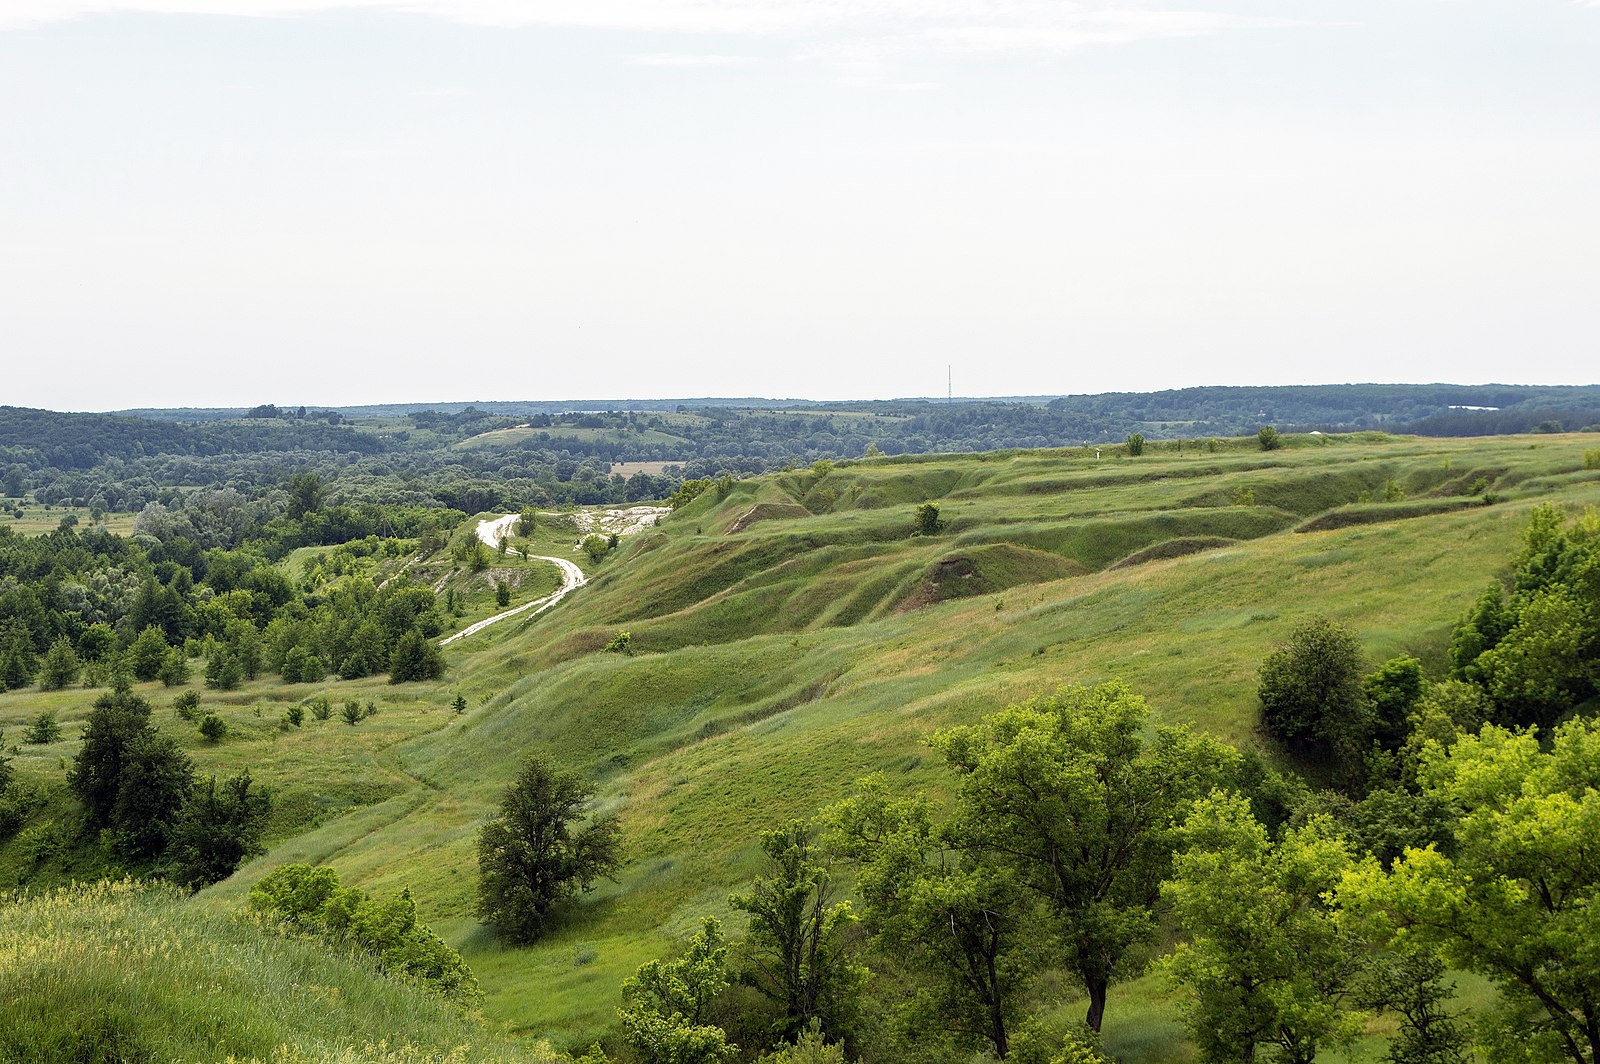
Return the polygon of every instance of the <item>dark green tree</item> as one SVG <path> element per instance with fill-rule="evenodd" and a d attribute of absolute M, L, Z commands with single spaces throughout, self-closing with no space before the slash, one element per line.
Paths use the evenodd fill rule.
<path fill-rule="evenodd" d="M 62 730 L 60 725 L 57 721 L 55 712 L 47 710 L 39 713 L 30 726 L 29 730 L 25 733 L 24 742 L 37 745 L 52 743 L 61 738 Z"/>
<path fill-rule="evenodd" d="M 128 666 L 134 678 L 143 682 L 157 679 L 170 647 L 169 643 L 162 629 L 154 625 L 148 625 L 142 629 L 129 647 L 128 654 Z"/>
<path fill-rule="evenodd" d="M 261 842 L 271 807 L 270 793 L 258 787 L 252 787 L 253 781 L 247 771 L 223 782 L 219 790 L 215 777 L 206 777 L 193 791 L 172 826 L 169 853 L 173 866 L 173 878 L 182 885 L 194 889 L 225 879 L 246 859 L 264 852 Z"/>
<path fill-rule="evenodd" d="M 147 860 L 158 856 L 165 850 L 172 823 L 188 797 L 193 784 L 192 764 L 173 739 L 157 732 L 146 723 L 126 744 L 110 816 L 110 825 L 118 852 L 134 860 Z"/>
<path fill-rule="evenodd" d="M 31 683 L 38 668 L 38 661 L 31 635 L 27 627 L 12 617 L 0 623 L 0 690 L 12 689 L 24 687 Z"/>
<path fill-rule="evenodd" d="M 190 680 L 191 670 L 187 656 L 182 647 L 173 647 L 167 652 L 158 676 L 164 686 L 171 687 L 181 686 Z"/>
<path fill-rule="evenodd" d="M 495 586 L 496 604 L 498 608 L 505 608 L 510 605 L 511 597 L 511 589 L 508 583 L 503 580 L 495 581 Z"/>
<path fill-rule="evenodd" d="M 444 655 L 439 647 L 413 628 L 404 634 L 396 644 L 389 661 L 391 683 L 437 679 L 443 676 L 445 669 Z"/>
<path fill-rule="evenodd" d="M 941 517 L 939 504 L 931 502 L 925 502 L 917 507 L 913 535 L 930 536 L 936 535 L 942 531 L 945 523 Z"/>
<path fill-rule="evenodd" d="M 95 702 L 84 729 L 82 745 L 67 775 L 68 785 L 82 803 L 92 828 L 112 827 L 113 814 L 130 744 L 149 729 L 150 706 L 146 701 L 124 689 L 104 693 Z"/>
<path fill-rule="evenodd" d="M 1273 649 L 1260 667 L 1258 693 L 1263 709 L 1263 724 L 1272 735 L 1291 744 L 1303 744 L 1338 757 L 1346 767 L 1353 765 L 1365 751 L 1372 733 L 1371 710 L 1362 687 L 1363 657 L 1359 641 L 1349 628 L 1323 617 L 1315 617 L 1296 627 L 1287 641 Z"/>
<path fill-rule="evenodd" d="M 796 819 L 779 828 L 761 833 L 760 844 L 768 859 L 767 873 L 758 878 L 750 891 L 729 896 L 730 905 L 750 915 L 743 953 L 746 963 L 739 978 L 776 1004 L 782 1012 L 773 1034 L 777 1040 L 791 1040 L 815 1018 L 824 1030 L 838 1036 L 848 1028 L 855 999 L 866 972 L 855 960 L 847 931 L 857 920 L 848 901 L 839 900 L 845 886 L 833 876 L 828 857 L 816 847 L 811 826 Z"/>
<path fill-rule="evenodd" d="M 54 640 L 46 655 L 38 679 L 40 690 L 60 690 L 76 682 L 82 670 L 82 663 L 70 640 L 64 635 Z"/>
<path fill-rule="evenodd" d="M 553 918 L 553 910 L 559 903 L 591 888 L 597 879 L 611 877 L 621 863 L 621 831 L 616 816 L 585 817 L 585 810 L 596 793 L 595 785 L 577 774 L 557 769 L 543 756 L 534 756 L 525 761 L 502 797 L 501 813 L 481 828 L 477 843 L 479 866 L 477 914 L 511 941 L 530 942 L 545 931 Z"/>

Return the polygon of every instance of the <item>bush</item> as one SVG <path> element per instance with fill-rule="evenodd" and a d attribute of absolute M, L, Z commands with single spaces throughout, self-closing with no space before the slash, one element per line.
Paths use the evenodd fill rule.
<path fill-rule="evenodd" d="M 208 741 L 214 743 L 220 742 L 225 736 L 228 730 L 224 721 L 218 716 L 214 714 L 208 714 L 199 722 L 199 733 Z"/>
<path fill-rule="evenodd" d="M 412 979 L 448 998 L 469 1003 L 479 996 L 477 981 L 461 956 L 419 920 L 408 889 L 387 902 L 373 898 L 358 888 L 340 888 L 338 874 L 331 868 L 299 864 L 280 867 L 262 879 L 250 892 L 250 904 L 255 910 L 284 920 L 288 926 L 348 945 L 373 956 L 384 970 Z"/>
<path fill-rule="evenodd" d="M 286 711 L 286 718 L 289 724 L 296 728 L 302 727 L 305 714 L 304 706 L 300 704 L 293 704 Z"/>
<path fill-rule="evenodd" d="M 42 711 L 32 722 L 29 728 L 24 734 L 24 742 L 33 745 L 41 745 L 55 742 L 60 738 L 62 729 L 57 721 L 55 711 Z"/>
<path fill-rule="evenodd" d="M 1137 457 L 1143 454 L 1146 441 L 1144 435 L 1137 433 L 1129 435 L 1126 440 L 1126 448 L 1129 456 Z"/>
<path fill-rule="evenodd" d="M 632 656 L 631 632 L 619 631 L 604 648 L 604 652 L 611 653 L 617 653 Z"/>
<path fill-rule="evenodd" d="M 500 580 L 495 583 L 496 606 L 500 608 L 504 608 L 510 606 L 511 596 L 511 589 L 508 583 L 504 580 Z"/>
<path fill-rule="evenodd" d="M 945 523 L 940 515 L 940 508 L 936 503 L 926 502 L 917 508 L 913 535 L 928 536 L 936 535 L 943 530 Z"/>
<path fill-rule="evenodd" d="M 271 806 L 270 796 L 259 788 L 252 791 L 252 779 L 247 771 L 224 782 L 219 795 L 216 779 L 208 777 L 194 791 L 173 825 L 169 853 L 174 862 L 172 877 L 183 886 L 195 889 L 228 878 L 246 858 L 265 852 L 261 844 Z"/>
<path fill-rule="evenodd" d="M 316 720 L 325 721 L 331 718 L 331 705 L 327 697 L 319 696 L 309 701 L 309 705 L 313 716 Z"/>
<path fill-rule="evenodd" d="M 581 543 L 581 548 L 590 559 L 592 563 L 598 563 L 610 549 L 607 539 L 598 535 L 589 535 Z"/>
<path fill-rule="evenodd" d="M 1268 451 L 1278 449 L 1282 444 L 1282 437 L 1274 426 L 1264 426 L 1258 432 L 1257 437 L 1261 450 Z"/>
<path fill-rule="evenodd" d="M 363 719 L 363 713 L 360 703 L 354 700 L 344 702 L 341 715 L 346 724 L 353 726 Z"/>
<path fill-rule="evenodd" d="M 174 708 L 177 715 L 186 722 L 193 722 L 196 718 L 196 712 L 200 703 L 199 692 L 190 690 L 182 693 L 174 700 Z"/>

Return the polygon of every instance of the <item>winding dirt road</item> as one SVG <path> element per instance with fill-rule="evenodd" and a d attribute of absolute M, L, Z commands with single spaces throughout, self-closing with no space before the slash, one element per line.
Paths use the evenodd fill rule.
<path fill-rule="evenodd" d="M 562 586 L 550 595 L 495 614 L 441 640 L 441 646 L 474 634 L 499 621 L 531 611 L 535 614 L 542 612 L 559 602 L 565 595 L 586 583 L 586 579 L 578 565 L 567 559 L 557 557 L 525 555 L 518 551 L 508 551 L 535 560 L 544 560 L 557 565 L 562 574 Z M 501 517 L 479 522 L 476 531 L 479 539 L 492 548 L 497 548 L 501 538 L 509 533 L 518 519 L 519 514 L 508 514 Z"/>

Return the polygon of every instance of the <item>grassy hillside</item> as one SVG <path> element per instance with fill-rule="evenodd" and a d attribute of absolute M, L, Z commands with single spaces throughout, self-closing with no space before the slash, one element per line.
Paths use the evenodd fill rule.
<path fill-rule="evenodd" d="M 280 822 L 272 851 L 205 896 L 234 904 L 266 870 L 293 859 L 332 863 L 347 881 L 387 891 L 410 886 L 423 917 L 464 953 L 484 986 L 489 1019 L 572 1046 L 612 1028 L 621 978 L 694 929 L 701 914 L 730 915 L 725 898 L 757 868 L 756 832 L 786 817 L 808 815 L 874 770 L 913 786 L 941 786 L 944 778 L 923 740 L 933 730 L 1056 686 L 1121 677 L 1147 696 L 1159 719 L 1190 722 L 1240 745 L 1256 742 L 1255 667 L 1305 617 L 1323 612 L 1355 628 L 1374 662 L 1410 650 L 1438 675 L 1451 625 L 1513 553 L 1532 502 L 1553 499 L 1575 507 L 1600 502 L 1600 473 L 1582 468 L 1586 436 L 1429 441 L 1375 436 L 1294 438 L 1284 450 L 1263 453 L 1252 440 L 1150 445 L 1138 459 L 1111 448 L 866 461 L 736 483 L 724 498 L 714 488 L 594 568 L 591 583 L 542 616 L 504 623 L 450 648 L 447 680 L 396 689 L 371 681 L 322 685 L 331 698 L 377 698 L 381 714 L 353 728 L 334 720 L 286 733 L 275 724 L 282 700 L 312 693 L 305 685 L 259 684 L 228 696 L 227 711 L 242 727 L 220 748 L 185 740 L 205 770 L 251 764 L 299 813 Z M 474 833 L 523 756 L 538 749 L 599 778 L 605 807 L 621 813 L 629 854 L 618 883 L 603 883 L 554 934 L 529 949 L 503 948 L 473 918 Z M 1145 983 L 1111 999 L 1107 1044 L 1132 1060 L 1182 1059 L 1174 1018 L 1158 985 Z M 48 703 L 81 720 L 84 692 L 0 694 L 0 725 L 9 729 Z M 17 759 L 24 777 L 49 787 L 74 747 L 72 738 Z M 911 537 L 915 508 L 937 501 L 947 525 L 939 536 Z M 635 657 L 598 652 L 619 629 L 632 632 Z M 15 842 L 0 850 L 0 874 L 27 875 Z M 458 689 L 471 707 L 459 718 L 445 708 Z"/>
<path fill-rule="evenodd" d="M 368 960 L 342 953 L 316 941 L 283 937 L 250 919 L 158 887 L 106 882 L 21 899 L 0 909 L 0 971 L 5 971 L 5 991 L 0 996 L 0 1061 L 176 1061 L 371 1062 L 375 1064 L 421 1064 L 428 1061 L 553 1062 L 556 1056 L 537 1046 L 508 1041 L 428 991 L 382 974 Z"/>

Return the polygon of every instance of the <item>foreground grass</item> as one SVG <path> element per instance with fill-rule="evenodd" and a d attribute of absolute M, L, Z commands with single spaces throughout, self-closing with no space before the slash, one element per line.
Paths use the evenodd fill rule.
<path fill-rule="evenodd" d="M 268 926 L 183 897 L 166 888 L 122 882 L 64 888 L 0 906 L 0 972 L 6 973 L 0 999 L 0 1061 L 90 1061 L 430 1061 L 553 1062 L 555 1056 L 540 1047 L 507 1040 L 426 990 L 382 974 L 370 962 L 314 941 L 281 937 Z"/>

